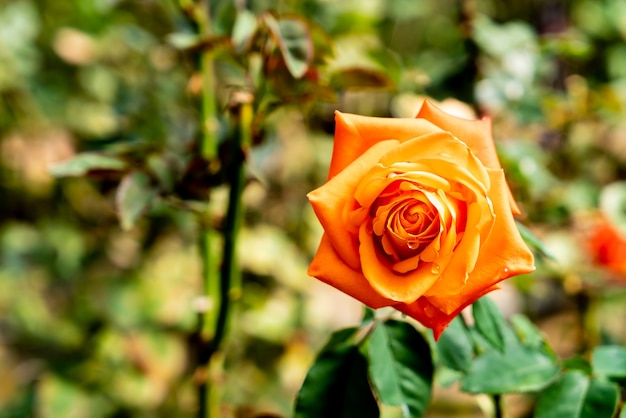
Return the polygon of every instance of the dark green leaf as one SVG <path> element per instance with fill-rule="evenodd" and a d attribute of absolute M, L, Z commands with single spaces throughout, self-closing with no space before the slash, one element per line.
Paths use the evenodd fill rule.
<path fill-rule="evenodd" d="M 102 171 L 108 170 L 117 171 L 124 170 L 127 166 L 125 162 L 121 159 L 94 153 L 81 153 L 69 160 L 58 164 L 50 168 L 50 173 L 56 177 L 65 177 L 69 176 L 78 177 L 86 175 L 88 172 L 97 170 Z"/>
<path fill-rule="evenodd" d="M 377 325 L 371 336 L 369 346 L 369 362 L 371 379 L 379 400 L 384 404 L 401 407 L 403 418 L 414 418 L 422 416 L 429 403 L 434 369 L 429 345 L 426 339 L 411 325 L 405 322 L 391 320 Z"/>
<path fill-rule="evenodd" d="M 294 418 L 317 418 L 321 417 L 336 418 L 362 417 L 367 418 L 379 418 L 379 409 L 368 382 L 367 369 L 367 361 L 353 340 L 353 336 L 357 332 L 358 328 L 348 328 L 334 333 L 328 343 L 322 350 L 308 373 L 296 401 Z"/>
<path fill-rule="evenodd" d="M 367 323 L 373 321 L 375 317 L 376 313 L 376 311 L 370 307 L 364 306 L 364 313 L 362 322 L 365 323 Z"/>
<path fill-rule="evenodd" d="M 473 347 L 471 338 L 468 331 L 463 323 L 461 318 L 457 317 L 449 324 L 447 329 L 442 334 L 436 345 L 438 355 L 443 364 L 452 369 L 462 372 L 466 372 L 470 369 L 473 353 Z"/>
<path fill-rule="evenodd" d="M 568 371 L 542 393 L 539 399 L 535 414 L 535 418 L 610 418 L 614 414 L 618 399 L 618 388 L 616 384 L 609 382 L 591 379 L 580 371 Z"/>
<path fill-rule="evenodd" d="M 505 331 L 506 325 L 503 317 L 497 305 L 488 297 L 483 297 L 474 302 L 472 306 L 474 319 L 476 328 L 485 339 L 495 348 L 502 351 L 505 346 Z"/>
<path fill-rule="evenodd" d="M 555 378 L 559 371 L 559 367 L 555 363 L 553 357 L 544 350 L 518 345 L 508 346 L 504 352 L 493 350 L 486 351 L 474 360 L 468 373 L 462 380 L 461 390 L 471 393 L 481 393 L 496 394 L 518 392 L 524 392 L 538 390 L 548 385 Z"/>
<path fill-rule="evenodd" d="M 590 363 L 584 358 L 580 356 L 575 356 L 562 361 L 562 368 L 566 370 L 577 370 L 587 375 L 592 375 L 592 368 Z"/>
<path fill-rule="evenodd" d="M 622 378 L 626 377 L 626 347 L 605 345 L 607 346 L 599 346 L 593 349 L 591 363 L 594 376 L 609 378 Z"/>
<path fill-rule="evenodd" d="M 288 70 L 294 78 L 300 78 L 306 74 L 313 58 L 313 43 L 307 26 L 304 20 L 296 17 L 284 18 L 277 19 L 269 14 L 264 15 L 265 21 L 274 39 L 278 45 Z"/>
<path fill-rule="evenodd" d="M 128 174 L 124 177 L 119 186 L 116 195 L 116 208 L 121 225 L 123 229 L 131 229 L 150 204 L 156 194 L 156 190 L 152 185 L 149 176 L 143 172 L 136 171 Z"/>

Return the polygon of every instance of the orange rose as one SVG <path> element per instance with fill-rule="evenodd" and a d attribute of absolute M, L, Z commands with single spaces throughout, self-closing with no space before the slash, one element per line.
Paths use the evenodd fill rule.
<path fill-rule="evenodd" d="M 532 254 L 521 238 L 512 216 L 520 213 L 511 195 L 498 159 L 492 137 L 490 119 L 471 121 L 449 115 L 425 101 L 416 119 L 373 118 L 336 112 L 335 142 L 327 183 L 310 193 L 308 197 L 325 231 L 318 250 L 309 268 L 309 274 L 329 284 L 373 308 L 392 306 L 433 329 L 436 338 L 462 309 L 490 291 L 498 288 L 497 283 L 512 276 L 534 271 Z"/>
<path fill-rule="evenodd" d="M 626 237 L 620 232 L 616 226 L 603 216 L 600 216 L 594 228 L 588 241 L 588 246 L 595 263 L 608 269 L 620 275 L 626 274 L 626 260 L 623 255 L 626 254 Z"/>

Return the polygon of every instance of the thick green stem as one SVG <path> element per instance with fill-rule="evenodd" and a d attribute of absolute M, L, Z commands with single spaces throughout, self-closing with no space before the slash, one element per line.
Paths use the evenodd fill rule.
<path fill-rule="evenodd" d="M 211 359 L 215 351 L 216 345 L 215 341 L 222 338 L 218 331 L 221 313 L 223 309 L 224 300 L 222 293 L 217 249 L 219 241 L 219 235 L 208 219 L 201 219 L 200 245 L 203 268 L 203 282 L 204 294 L 203 303 L 199 310 L 197 350 L 197 371 L 196 376 L 198 387 L 198 418 L 206 418 L 217 415 L 212 410 L 215 404 L 215 397 L 211 388 Z M 202 138 L 199 151 L 202 157 L 211 164 L 217 155 L 217 100 L 215 96 L 215 84 L 213 62 L 213 52 L 209 50 L 203 50 L 199 58 L 199 68 L 202 79 L 202 114 L 201 118 L 202 132 Z M 208 1 L 181 0 L 181 6 L 190 14 L 197 24 L 200 37 L 207 37 L 211 35 L 211 26 L 210 9 Z"/>
<path fill-rule="evenodd" d="M 205 371 L 206 378 L 199 383 L 199 418 L 219 415 L 219 398 L 214 386 L 210 385 L 212 375 L 220 372 L 222 357 L 220 351 L 225 339 L 233 312 L 234 303 L 241 297 L 241 277 L 238 266 L 237 253 L 237 239 L 242 221 L 242 203 L 241 198 L 245 183 L 245 150 L 251 142 L 251 128 L 253 117 L 251 100 L 247 94 L 236 95 L 236 101 L 232 108 L 232 112 L 236 125 L 235 134 L 230 142 L 228 162 L 226 161 L 225 170 L 230 183 L 229 201 L 223 231 L 222 263 L 219 269 L 219 279 L 212 274 L 214 265 L 211 247 L 212 240 L 210 230 L 204 231 L 204 236 L 208 241 L 203 242 L 203 254 L 205 266 L 205 288 L 207 292 L 207 308 L 203 314 L 202 323 L 202 338 L 209 345 L 203 346 L 206 352 L 201 353 L 199 367 Z"/>
<path fill-rule="evenodd" d="M 215 95 L 216 87 L 213 51 L 207 48 L 202 51 L 200 57 L 200 69 L 202 81 L 202 129 L 203 137 L 201 145 L 201 154 L 206 160 L 211 161 L 217 154 L 217 134 L 218 130 L 217 107 L 217 101 Z M 191 12 L 198 26 L 199 35 L 204 38 L 209 38 L 212 34 L 209 0 L 206 0 L 195 3 Z"/>
<path fill-rule="evenodd" d="M 224 230 L 223 258 L 220 273 L 220 304 L 212 347 L 213 352 L 218 350 L 227 330 L 232 312 L 232 302 L 238 300 L 241 294 L 241 278 L 238 266 L 236 243 L 242 220 L 241 196 L 245 185 L 245 149 L 251 141 L 251 126 L 253 117 L 252 106 L 247 94 L 238 95 L 240 101 L 235 104 L 233 110 L 237 126 L 237 132 L 231 143 L 229 159 L 227 166 L 227 175 L 230 181 L 229 203 L 226 215 Z"/>

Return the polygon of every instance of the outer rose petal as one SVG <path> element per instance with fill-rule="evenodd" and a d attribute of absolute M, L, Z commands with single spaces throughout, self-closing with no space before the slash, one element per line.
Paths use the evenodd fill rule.
<path fill-rule="evenodd" d="M 460 293 L 454 294 L 454 289 L 450 289 L 447 293 L 443 287 L 438 293 L 426 296 L 430 303 L 446 314 L 450 314 L 457 311 L 459 307 L 467 305 L 467 300 L 477 300 L 476 295 L 482 295 L 485 291 L 501 281 L 515 275 L 530 273 L 535 270 L 533 255 L 521 237 L 508 206 L 508 192 L 503 170 L 488 170 L 491 178 L 491 188 L 489 195 L 493 202 L 496 219 L 491 233 L 480 249 L 479 257 L 474 268 L 470 273 L 466 284 Z"/>
<path fill-rule="evenodd" d="M 344 210 L 352 206 L 356 190 L 362 178 L 376 163 L 382 154 L 396 146 L 399 142 L 391 140 L 380 142 L 368 149 L 351 165 L 322 186 L 308 194 L 308 198 L 328 237 L 341 259 L 353 269 L 359 269 L 360 264 L 357 245 L 354 238 L 347 229 Z"/>
<path fill-rule="evenodd" d="M 356 271 L 347 266 L 340 258 L 334 249 L 326 232 L 322 238 L 320 245 L 316 254 L 309 267 L 308 272 L 309 275 L 315 277 L 371 307 L 375 309 L 390 305 L 394 302 L 389 301 L 373 290 L 360 271 Z"/>
<path fill-rule="evenodd" d="M 467 298 L 464 303 L 451 313 L 447 314 L 439 310 L 436 306 L 432 305 L 426 297 L 420 298 L 412 304 L 405 304 L 395 305 L 394 308 L 415 319 L 425 326 L 432 329 L 435 340 L 438 340 L 441 334 L 452 320 L 465 308 L 481 297 L 490 292 L 500 287 L 496 285 L 492 287 L 484 289 L 482 293 L 475 293 L 471 298 Z"/>
<path fill-rule="evenodd" d="M 328 176 L 328 180 L 336 175 L 350 164 L 374 144 L 389 139 L 395 139 L 401 142 L 416 137 L 430 133 L 439 132 L 443 130 L 425 119 L 409 119 L 368 117 L 351 114 L 346 114 L 336 111 L 335 115 L 336 127 L 335 125 L 334 147 Z"/>
<path fill-rule="evenodd" d="M 432 104 L 426 99 L 416 117 L 419 119 L 423 118 L 431 122 L 445 131 L 449 131 L 455 136 L 467 144 L 474 153 L 487 168 L 500 169 L 501 167 L 496 151 L 495 144 L 493 140 L 491 126 L 491 121 L 488 117 L 478 120 L 469 120 L 450 115 Z M 509 189 L 509 202 L 514 215 L 519 215 L 521 213 Z"/>

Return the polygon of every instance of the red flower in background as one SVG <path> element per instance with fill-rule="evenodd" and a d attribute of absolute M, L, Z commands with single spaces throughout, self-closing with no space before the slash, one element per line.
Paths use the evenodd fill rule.
<path fill-rule="evenodd" d="M 602 217 L 593 229 L 588 243 L 591 255 L 595 263 L 619 274 L 626 274 L 626 236 L 620 232 L 616 226 L 604 217 Z"/>

